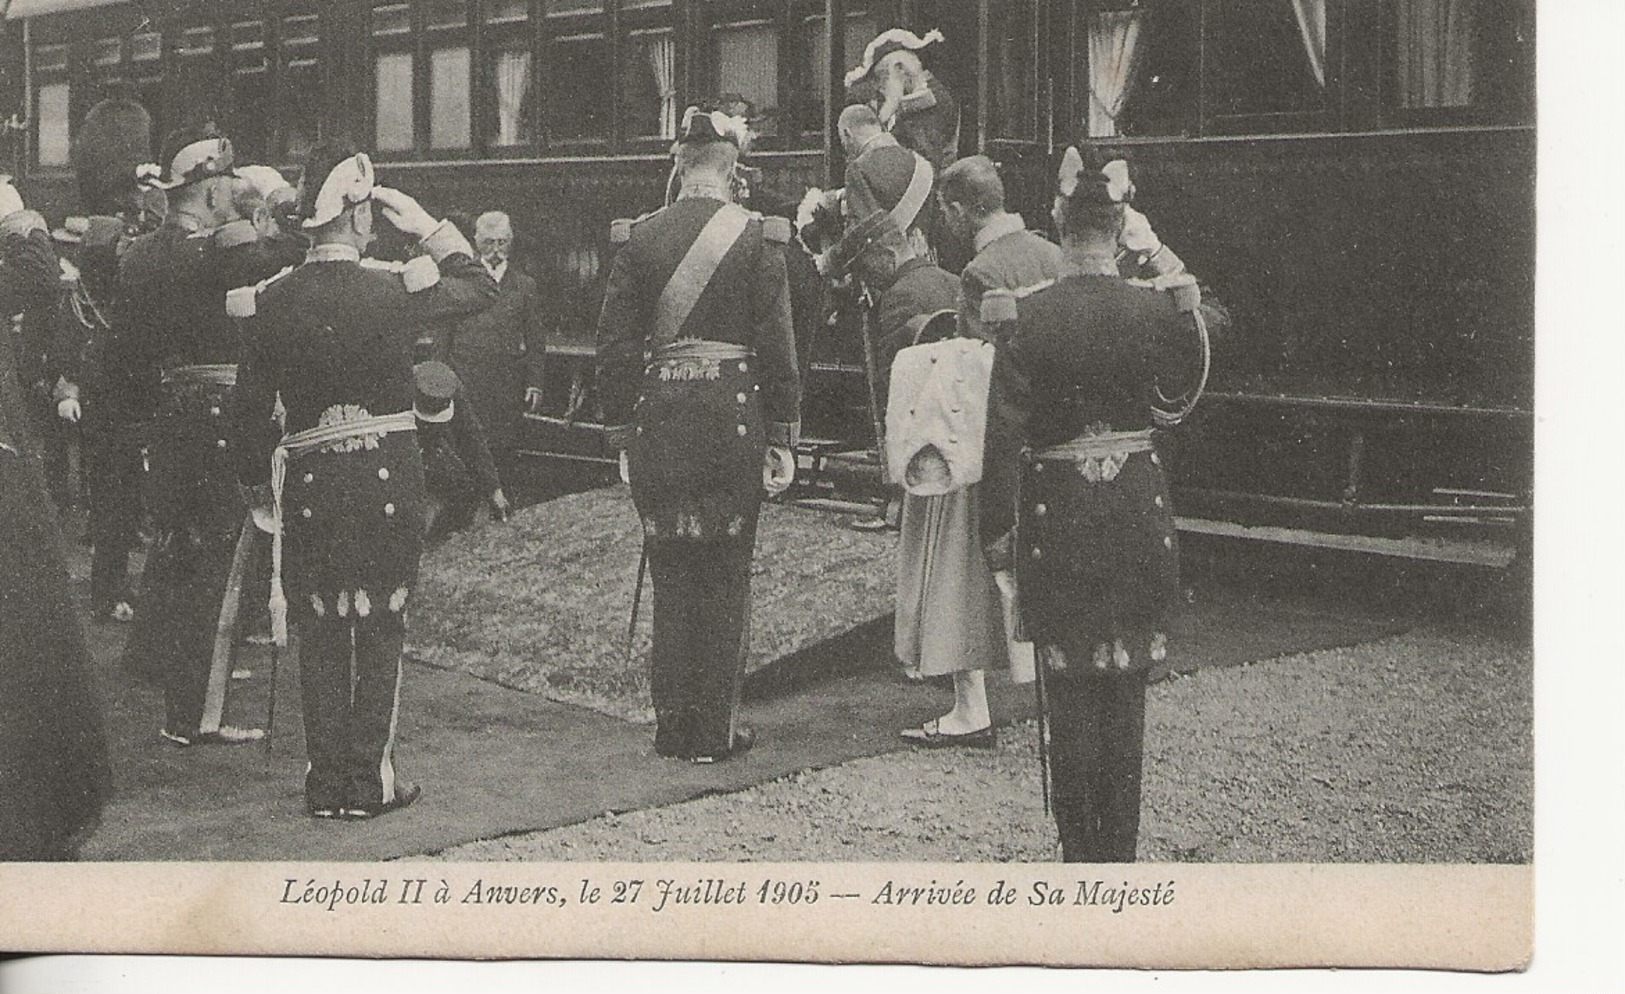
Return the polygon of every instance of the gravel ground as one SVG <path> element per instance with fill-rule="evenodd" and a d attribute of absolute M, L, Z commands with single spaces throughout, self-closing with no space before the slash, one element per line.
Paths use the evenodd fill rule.
<path fill-rule="evenodd" d="M 1523 641 L 1433 627 L 1368 644 L 1196 674 L 1157 685 L 1149 697 L 1145 794 L 1139 858 L 1143 860 L 1201 862 L 1524 862 L 1532 857 L 1531 652 Z M 904 751 L 799 774 L 748 790 L 646 811 L 612 814 L 573 826 L 458 846 L 439 857 L 458 860 L 615 861 L 1049 861 L 1059 856 L 1042 804 L 1033 721 L 1003 730 L 997 750 Z"/>

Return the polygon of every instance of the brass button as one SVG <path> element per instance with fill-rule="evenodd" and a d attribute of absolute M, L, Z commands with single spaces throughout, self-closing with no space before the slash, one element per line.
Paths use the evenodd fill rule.
<path fill-rule="evenodd" d="M 1047 513 L 1047 509 L 1046 505 L 1042 503 L 1037 503 L 1034 508 L 1034 512 L 1035 516 L 1042 517 Z"/>
<path fill-rule="evenodd" d="M 216 416 L 220 416 L 222 412 L 221 408 L 218 406 L 213 406 L 210 410 L 211 415 Z"/>
<path fill-rule="evenodd" d="M 1038 560 L 1042 558 L 1041 548 L 1035 547 L 1031 550 L 1031 559 Z"/>
<path fill-rule="evenodd" d="M 301 509 L 301 516 L 307 519 L 312 518 L 312 511 L 309 507 Z"/>
<path fill-rule="evenodd" d="M 1154 505 L 1160 508 L 1164 506 L 1164 498 L 1160 495 L 1154 496 Z"/>
<path fill-rule="evenodd" d="M 957 436 L 950 436 L 948 440 L 950 444 L 958 444 L 960 440 Z"/>
<path fill-rule="evenodd" d="M 738 367 L 740 372 L 748 372 L 748 364 L 745 362 L 740 362 Z"/>
<path fill-rule="evenodd" d="M 1160 466 L 1160 459 L 1157 453 L 1153 452 L 1150 457 L 1152 464 Z"/>
<path fill-rule="evenodd" d="M 1042 463 L 1035 463 L 1033 468 L 1035 472 L 1041 472 L 1045 466 Z"/>
<path fill-rule="evenodd" d="M 303 480 L 306 484 L 313 482 L 314 477 L 312 473 L 306 472 L 303 476 Z"/>
<path fill-rule="evenodd" d="M 217 448 L 223 449 L 227 447 L 228 444 L 226 439 L 222 438 L 217 440 Z"/>
<path fill-rule="evenodd" d="M 390 477 L 390 473 L 387 467 L 380 467 L 378 471 L 378 479 L 387 481 Z"/>
<path fill-rule="evenodd" d="M 736 399 L 738 403 L 742 404 L 746 403 L 748 399 L 746 393 L 741 392 L 736 395 Z"/>
<path fill-rule="evenodd" d="M 744 424 L 739 424 L 737 427 L 737 434 L 742 437 L 748 434 L 748 427 Z"/>
<path fill-rule="evenodd" d="M 1171 549 L 1173 542 L 1172 536 L 1165 536 L 1163 541 L 1166 548 Z"/>
<path fill-rule="evenodd" d="M 395 513 L 395 505 L 392 503 L 385 503 L 383 510 L 385 515 L 389 517 L 393 517 Z"/>

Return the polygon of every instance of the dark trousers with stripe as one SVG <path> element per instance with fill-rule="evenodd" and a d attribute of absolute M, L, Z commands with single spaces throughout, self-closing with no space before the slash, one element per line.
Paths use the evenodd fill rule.
<path fill-rule="evenodd" d="M 304 619 L 299 628 L 301 687 L 307 758 L 306 799 L 313 809 L 376 805 L 394 798 L 396 791 L 393 750 L 398 719 L 400 683 L 405 626 L 403 614 L 376 611 L 365 618 L 335 617 L 330 611 L 325 617 Z"/>
<path fill-rule="evenodd" d="M 1063 672 L 1045 672 L 1044 682 L 1052 806 L 1066 862 L 1123 863 L 1135 861 L 1140 816 L 1145 712 L 1146 678 L 1143 672 L 1113 673 L 1078 672 L 1070 668 Z"/>
<path fill-rule="evenodd" d="M 137 618 L 124 650 L 125 665 L 133 672 L 162 685 L 165 695 L 165 730 L 185 738 L 218 730 L 223 723 L 243 574 L 251 545 L 245 546 L 244 532 L 203 535 L 182 528 L 162 532 L 143 576 L 144 589 Z"/>
<path fill-rule="evenodd" d="M 654 600 L 651 694 L 657 719 L 656 752 L 666 756 L 688 757 L 720 754 L 731 748 L 746 656 L 750 594 L 750 569 L 754 546 L 754 521 L 741 536 L 713 541 L 654 541 L 647 545 Z"/>

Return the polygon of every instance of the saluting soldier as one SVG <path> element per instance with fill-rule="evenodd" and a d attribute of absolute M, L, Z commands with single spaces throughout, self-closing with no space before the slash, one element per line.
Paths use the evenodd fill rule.
<path fill-rule="evenodd" d="M 366 819 L 405 807 L 419 798 L 420 788 L 397 777 L 394 767 L 405 615 L 418 575 L 426 505 L 424 473 L 415 432 L 413 356 L 417 330 L 427 322 L 465 317 L 491 305 L 498 291 L 464 236 L 451 223 L 434 219 L 410 196 L 375 184 L 370 159 L 347 148 L 322 144 L 312 151 L 304 172 L 300 214 L 313 243 L 301 267 L 265 285 L 234 292 L 234 310 L 252 315 L 243 371 L 239 426 L 242 482 L 260 487 L 269 473 L 273 543 L 272 628 L 277 644 L 286 644 L 289 616 L 300 629 L 300 670 L 308 769 L 305 781 L 307 812 L 317 818 Z M 362 257 L 374 235 L 374 207 L 427 252 L 401 267 L 362 264 Z M 279 394 L 286 411 L 285 434 L 277 444 L 264 433 Z"/>
<path fill-rule="evenodd" d="M 651 689 L 657 720 L 655 747 L 659 755 L 708 763 L 742 753 L 754 743 L 753 731 L 736 721 L 748 635 L 750 567 L 762 494 L 781 492 L 793 478 L 800 391 L 784 256 L 790 226 L 781 218 L 761 218 L 732 203 L 729 179 L 745 132 L 745 121 L 692 108 L 685 113 L 675 154 L 680 183 L 675 203 L 636 222 L 615 222 L 611 240 L 619 244 L 598 327 L 598 378 L 611 441 L 621 452 L 623 472 L 642 522 L 647 559 L 654 583 L 654 636 Z"/>
<path fill-rule="evenodd" d="M 1100 173 L 1083 174 L 1061 212 L 1069 273 L 1049 287 L 1021 298 L 1007 289 L 987 292 L 982 315 L 991 323 L 1015 319 L 1002 333 L 992 380 L 983 477 L 982 533 L 991 567 L 1014 572 L 1026 634 L 1036 645 L 1048 785 L 1066 861 L 1127 862 L 1135 860 L 1139 819 L 1147 671 L 1166 659 L 1168 623 L 1180 596 L 1177 549 L 1167 487 L 1151 434 L 1156 377 L 1190 338 L 1194 285 L 1178 297 L 1118 279 L 1117 250 L 1124 212 Z"/>
<path fill-rule="evenodd" d="M 118 316 L 105 363 L 128 378 L 122 388 L 129 416 L 149 421 L 150 489 L 157 539 L 144 574 L 141 602 L 124 655 L 130 669 L 161 681 L 165 692 L 164 738 L 180 745 L 252 742 L 263 732 L 223 723 L 241 577 L 252 549 L 252 535 L 244 531 L 246 504 L 239 493 L 229 439 L 240 346 L 239 330 L 225 308 L 227 291 L 274 274 L 302 256 L 302 242 L 279 234 L 266 236 L 237 211 L 238 185 L 231 142 L 210 130 L 182 129 L 166 139 L 167 167 L 152 183 L 167 192 L 168 214 L 160 228 L 135 240 L 118 260 Z"/>

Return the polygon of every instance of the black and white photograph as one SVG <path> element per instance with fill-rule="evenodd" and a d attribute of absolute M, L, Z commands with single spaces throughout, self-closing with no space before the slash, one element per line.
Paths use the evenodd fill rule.
<path fill-rule="evenodd" d="M 568 936 L 572 914 L 635 907 L 638 929 L 755 911 L 789 934 L 839 910 L 896 907 L 918 931 L 959 905 L 1149 930 L 1223 892 L 1218 873 L 1460 871 L 1413 887 L 1481 886 L 1469 940 L 1440 919 L 1388 952 L 1332 942 L 1258 955 L 1259 965 L 1413 965 L 1513 971 L 1529 962 L 1535 841 L 1536 7 L 1522 0 L 0 0 L 0 640 L 0 886 L 162 865 L 251 874 L 228 916 L 291 915 L 338 930 L 383 905 L 493 906 Z M 1017 945 L 1000 953 L 991 927 L 962 949 L 764 942 L 773 958 L 1199 966 L 1201 952 Z M 16 951 L 73 947 L 28 931 Z M 183 885 L 168 913 L 203 916 Z"/>

